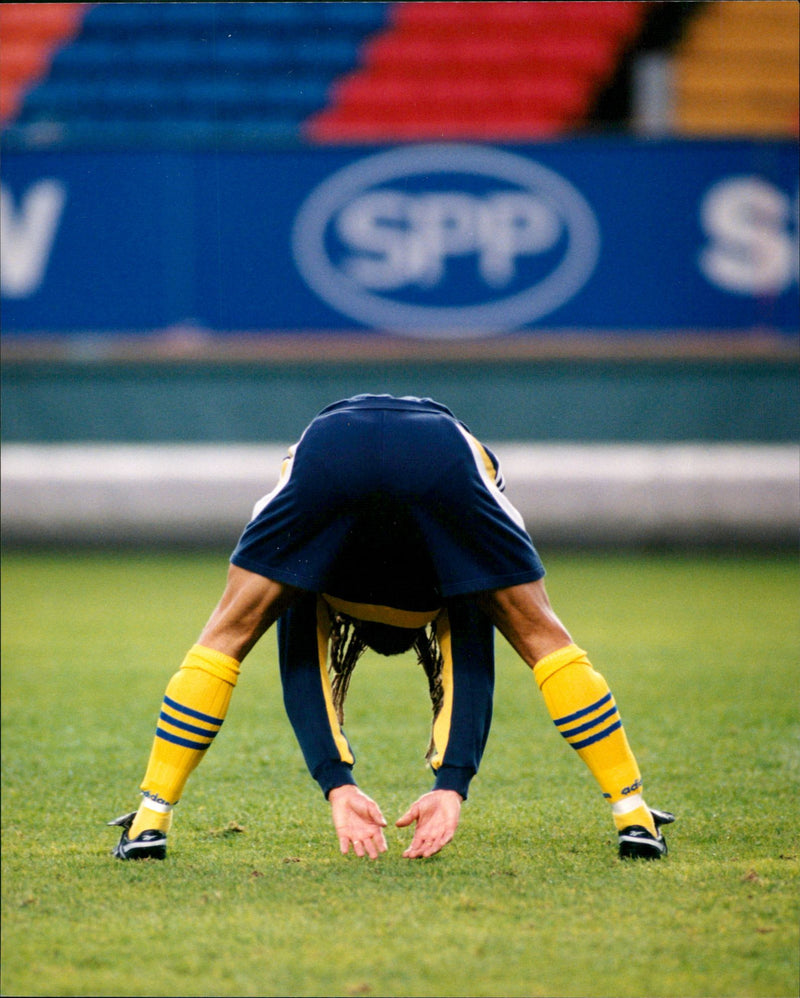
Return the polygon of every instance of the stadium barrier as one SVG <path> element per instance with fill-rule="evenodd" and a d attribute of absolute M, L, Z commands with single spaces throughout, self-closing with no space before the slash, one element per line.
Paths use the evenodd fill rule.
<path fill-rule="evenodd" d="M 798 152 L 796 141 L 638 141 L 621 135 L 506 146 L 462 143 L 416 143 L 394 147 L 279 148 L 205 153 L 174 150 L 4 150 L 1 200 L 3 340 L 43 341 L 57 335 L 84 351 L 87 337 L 110 339 L 186 329 L 203 336 L 243 334 L 279 340 L 287 333 L 338 336 L 369 330 L 376 342 L 396 336 L 452 344 L 524 332 L 534 341 L 544 329 L 617 338 L 630 332 L 692 340 L 697 333 L 774 335 L 795 345 L 798 326 L 796 223 Z"/>
<path fill-rule="evenodd" d="M 787 546 L 795 544 L 800 513 L 800 448 L 794 445 L 696 444 L 586 445 L 507 443 L 495 445 L 507 484 L 507 494 L 521 512 L 537 545 L 733 545 Z M 273 488 L 286 447 L 273 445 L 49 445 L 5 444 L 2 448 L 2 540 L 6 545 L 51 546 L 179 545 L 232 548 L 256 501 Z"/>

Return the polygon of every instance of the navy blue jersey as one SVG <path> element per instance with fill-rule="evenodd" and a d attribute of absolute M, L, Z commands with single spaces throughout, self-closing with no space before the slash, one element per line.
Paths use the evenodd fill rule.
<path fill-rule="evenodd" d="M 541 578 L 545 572 L 518 512 L 504 495 L 497 460 L 446 407 L 432 400 L 384 395 L 362 395 L 327 406 L 311 423 L 286 458 L 277 487 L 260 501 L 231 558 L 234 565 L 303 589 L 330 594 L 350 602 L 419 611 L 436 609 L 447 597 L 509 586 Z"/>
<path fill-rule="evenodd" d="M 490 729 L 494 683 L 494 633 L 492 623 L 469 596 L 451 600 L 437 615 L 432 625 L 442 654 L 442 704 L 434 720 L 431 733 L 432 751 L 427 759 L 435 775 L 434 789 L 456 790 L 466 800 L 472 778 L 477 774 Z M 334 787 L 355 783 L 352 771 L 356 756 L 334 709 L 328 667 L 328 653 L 331 624 L 329 604 L 324 597 L 309 593 L 297 600 L 278 622 L 278 647 L 284 703 L 310 773 L 326 796 Z M 420 684 L 426 683 L 420 668 Z"/>

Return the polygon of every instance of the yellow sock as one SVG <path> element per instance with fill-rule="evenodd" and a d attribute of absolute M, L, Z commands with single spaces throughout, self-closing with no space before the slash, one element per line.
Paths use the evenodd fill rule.
<path fill-rule="evenodd" d="M 635 795 L 635 799 L 629 801 L 621 802 L 613 808 L 613 819 L 618 832 L 629 826 L 637 825 L 645 827 L 656 837 L 657 833 L 652 815 L 640 795 Z"/>
<path fill-rule="evenodd" d="M 556 727 L 585 763 L 597 781 L 604 795 L 616 812 L 620 802 L 635 798 L 641 794 L 642 782 L 638 765 L 629 745 L 615 701 L 603 676 L 593 669 L 584 650 L 573 644 L 542 658 L 534 667 L 534 676 Z M 627 820 L 625 824 L 641 824 L 655 835 L 655 827 L 649 811 L 642 801 L 642 815 L 636 810 L 636 820 Z"/>
<path fill-rule="evenodd" d="M 146 799 L 141 802 L 135 818 L 128 833 L 130 839 L 135 839 L 143 832 L 147 830 L 155 830 L 168 833 L 172 824 L 172 811 L 171 807 L 167 810 L 155 810 Z"/>
<path fill-rule="evenodd" d="M 145 776 L 140 787 L 144 795 L 143 807 L 150 803 L 148 810 L 155 814 L 171 808 L 179 800 L 189 776 L 201 760 L 223 723 L 239 673 L 239 663 L 233 658 L 215 650 L 196 645 L 190 649 L 179 670 L 168 682 Z M 133 837 L 139 818 L 139 814 L 129 834 Z M 152 816 L 140 808 L 143 820 Z"/>

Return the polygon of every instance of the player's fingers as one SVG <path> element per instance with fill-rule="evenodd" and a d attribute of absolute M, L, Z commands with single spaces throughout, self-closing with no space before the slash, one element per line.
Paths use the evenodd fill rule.
<path fill-rule="evenodd" d="M 365 846 L 363 841 L 359 840 L 353 840 L 352 843 L 355 854 L 359 857 L 363 857 L 365 854 Z"/>
<path fill-rule="evenodd" d="M 406 827 L 419 819 L 419 807 L 415 804 L 400 818 L 396 822 L 396 827 Z"/>
<path fill-rule="evenodd" d="M 377 859 L 380 853 L 386 851 L 386 844 L 382 833 L 364 840 L 366 851 L 370 858 L 374 860 Z"/>
<path fill-rule="evenodd" d="M 427 836 L 420 838 L 415 837 L 411 845 L 403 854 L 404 857 L 411 858 L 426 858 L 434 855 L 439 852 L 442 848 L 452 840 L 453 836 L 451 833 L 442 833 L 444 834 L 433 836 Z"/>
<path fill-rule="evenodd" d="M 411 844 L 403 854 L 406 858 L 421 858 L 427 854 L 428 840 L 424 837 L 417 834 L 414 837 Z"/>
<path fill-rule="evenodd" d="M 373 821 L 377 825 L 385 827 L 387 823 L 378 805 L 372 800 L 368 809 L 368 814 L 369 820 Z"/>

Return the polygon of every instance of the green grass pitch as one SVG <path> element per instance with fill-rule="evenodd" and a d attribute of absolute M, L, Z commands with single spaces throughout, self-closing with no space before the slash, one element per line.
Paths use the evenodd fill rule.
<path fill-rule="evenodd" d="M 550 595 L 559 614 L 612 686 L 642 768 L 648 801 L 679 815 L 667 833 L 671 855 L 658 864 L 621 864 L 606 805 L 579 760 L 556 734 L 528 670 L 499 637 L 495 720 L 483 764 L 453 843 L 430 861 L 407 861 L 400 855 L 411 834 L 392 823 L 431 782 L 422 762 L 430 724 L 426 683 L 413 658 L 365 658 L 354 675 L 345 725 L 358 756 L 357 777 L 389 818 L 389 852 L 374 863 L 339 856 L 327 806 L 307 773 L 282 708 L 273 633 L 266 636 L 247 660 L 225 726 L 180 803 L 166 863 L 120 864 L 109 856 L 117 834 L 104 822 L 134 807 L 163 689 L 222 592 L 225 554 L 6 554 L 3 560 L 2 995 L 283 996 L 792 996 L 798 994 L 798 566 L 790 555 L 584 555 L 545 551 Z"/>

